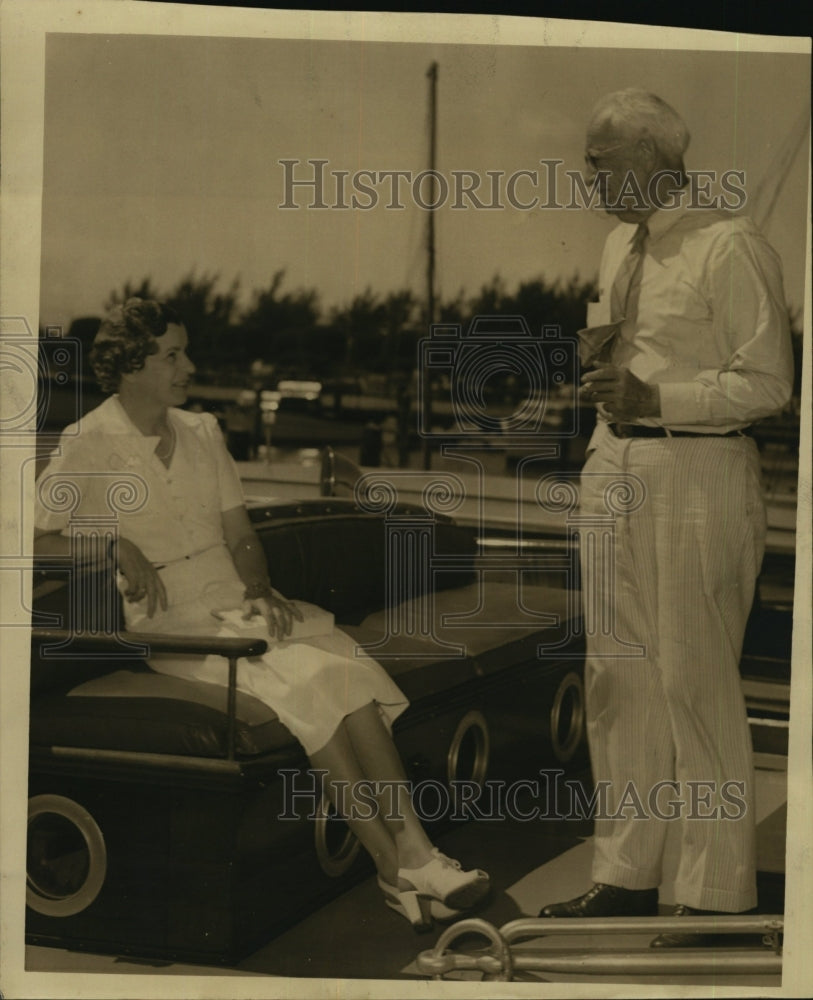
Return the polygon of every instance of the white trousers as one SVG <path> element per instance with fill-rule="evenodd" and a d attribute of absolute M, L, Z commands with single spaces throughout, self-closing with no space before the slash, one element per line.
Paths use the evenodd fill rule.
<path fill-rule="evenodd" d="M 588 735 L 598 796 L 592 879 L 635 890 L 659 886 L 663 849 L 669 824 L 679 823 L 681 850 L 675 889 L 676 901 L 696 908 L 737 912 L 756 906 L 754 782 L 751 744 L 738 668 L 744 632 L 763 555 L 766 529 L 758 453 L 754 441 L 743 437 L 618 439 L 603 428 L 583 469 L 580 516 L 585 519 L 581 542 L 582 582 L 587 637 L 586 684 Z"/>

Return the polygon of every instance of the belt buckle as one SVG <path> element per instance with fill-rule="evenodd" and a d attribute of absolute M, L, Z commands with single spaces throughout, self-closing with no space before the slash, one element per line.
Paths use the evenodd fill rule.
<path fill-rule="evenodd" d="M 613 425 L 615 436 L 621 439 L 625 439 L 631 437 L 630 428 L 630 424 L 614 423 Z"/>

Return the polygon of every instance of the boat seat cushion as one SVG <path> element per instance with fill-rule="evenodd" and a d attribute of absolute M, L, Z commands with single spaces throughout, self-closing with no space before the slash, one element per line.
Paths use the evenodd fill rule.
<path fill-rule="evenodd" d="M 220 756 L 225 754 L 228 724 L 226 687 L 159 674 L 139 663 L 84 681 L 67 692 L 57 692 L 38 698 L 32 706 L 30 739 L 33 746 L 48 745 L 198 756 Z M 296 742 L 273 710 L 254 697 L 238 691 L 236 702 L 236 751 L 240 757 L 248 757 L 280 750 Z"/>
<path fill-rule="evenodd" d="M 392 611 L 382 610 L 369 615 L 360 626 L 346 626 L 346 631 L 388 670 L 411 701 L 433 697 L 487 675 L 535 660 L 540 641 L 552 645 L 554 659 L 559 651 L 557 643 L 570 641 L 570 627 L 574 601 L 567 591 L 535 586 L 522 589 L 520 611 L 515 584 L 491 582 L 486 589 L 476 582 L 453 591 L 442 591 L 432 596 L 434 625 L 428 634 L 399 632 L 392 625 L 416 621 L 422 599 L 412 599 Z M 31 706 L 31 745 L 50 745 L 214 757 L 223 755 L 227 736 L 227 693 L 225 687 L 158 674 L 137 660 L 126 668 L 87 679 L 73 687 L 39 697 Z M 236 752 L 242 759 L 297 747 L 294 737 L 268 706 L 248 694 L 237 692 Z"/>
<path fill-rule="evenodd" d="M 441 518 L 431 521 L 419 511 L 399 509 L 397 518 L 365 514 L 340 501 L 330 501 L 331 511 L 304 502 L 295 506 L 270 504 L 254 522 L 265 549 L 272 583 L 290 598 L 308 601 L 334 613 L 336 622 L 388 670 L 410 700 L 445 697 L 446 692 L 496 671 L 535 661 L 539 641 L 568 640 L 574 596 L 563 590 L 501 582 L 475 570 L 476 543 L 472 532 Z M 142 660 L 52 659 L 32 651 L 30 744 L 38 749 L 57 746 L 215 757 L 223 757 L 228 736 L 226 688 L 153 673 Z M 281 751 L 301 752 L 296 742 L 271 709 L 249 695 L 237 692 L 236 754 L 244 759 Z M 35 605 L 40 620 L 66 627 L 69 588 L 51 581 Z"/>

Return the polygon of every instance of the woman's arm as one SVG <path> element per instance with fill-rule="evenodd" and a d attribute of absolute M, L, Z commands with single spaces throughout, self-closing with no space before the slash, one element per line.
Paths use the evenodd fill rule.
<path fill-rule="evenodd" d="M 166 611 L 167 599 L 165 587 L 156 570 L 134 543 L 125 538 L 118 537 L 108 551 L 102 552 L 102 559 L 96 562 L 88 561 L 83 568 L 91 569 L 102 569 L 108 562 L 120 571 L 128 583 L 124 595 L 129 602 L 137 602 L 147 596 L 147 616 L 151 618 L 159 604 Z M 58 531 L 47 531 L 35 528 L 34 539 L 34 555 L 70 557 L 73 551 L 71 538 Z"/>
<path fill-rule="evenodd" d="M 271 587 L 264 549 L 252 526 L 244 505 L 221 513 L 224 537 L 239 576 L 246 586 L 244 598 L 244 612 L 247 618 L 254 613 L 262 613 L 268 622 L 270 634 L 282 638 L 291 633 L 294 618 L 303 620 L 298 608 Z"/>
<path fill-rule="evenodd" d="M 69 537 L 64 535 L 59 531 L 46 531 L 35 527 L 33 551 L 35 556 L 48 556 L 67 557 L 71 555 L 71 541 Z"/>

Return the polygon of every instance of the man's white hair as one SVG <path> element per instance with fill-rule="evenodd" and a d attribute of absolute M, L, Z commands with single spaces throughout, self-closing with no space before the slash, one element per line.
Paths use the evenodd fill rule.
<path fill-rule="evenodd" d="M 615 128 L 621 128 L 640 138 L 650 138 L 669 167 L 683 171 L 683 155 L 689 144 L 690 134 L 686 124 L 678 113 L 667 103 L 656 95 L 639 88 L 630 88 L 609 94 L 600 100 L 594 108 L 591 123 L 595 125 L 607 122 Z"/>

